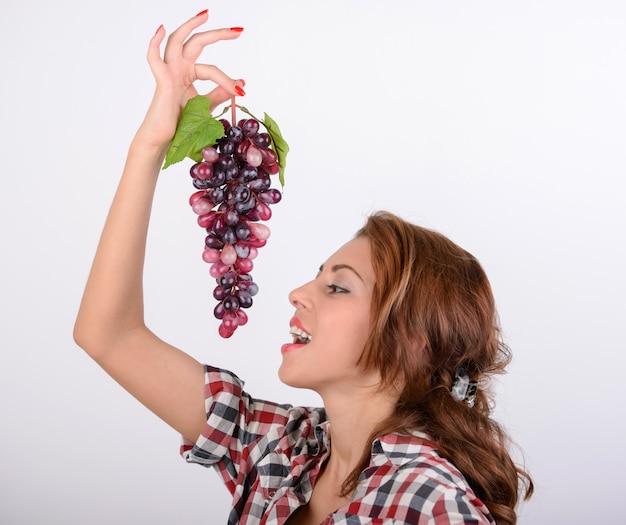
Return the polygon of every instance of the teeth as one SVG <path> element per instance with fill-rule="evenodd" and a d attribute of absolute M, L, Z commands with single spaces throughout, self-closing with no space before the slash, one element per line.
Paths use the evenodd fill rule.
<path fill-rule="evenodd" d="M 290 334 L 299 341 L 306 344 L 310 342 L 312 340 L 312 336 L 309 334 L 305 332 L 296 326 L 292 326 L 291 328 L 290 326 Z"/>

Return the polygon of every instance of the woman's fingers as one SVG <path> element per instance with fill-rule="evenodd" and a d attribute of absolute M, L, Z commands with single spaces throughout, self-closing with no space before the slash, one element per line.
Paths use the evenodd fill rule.
<path fill-rule="evenodd" d="M 202 64 L 195 64 L 196 60 L 205 47 L 221 40 L 231 40 L 239 37 L 244 29 L 239 27 L 218 29 L 192 34 L 193 30 L 206 21 L 208 16 L 207 12 L 202 12 L 187 21 L 172 33 L 168 38 L 162 58 L 160 48 L 166 34 L 163 25 L 159 27 L 150 41 L 147 58 L 151 69 L 156 79 L 164 85 L 185 86 L 187 97 L 191 92 L 196 93 L 192 83 L 196 80 L 210 80 L 218 86 L 206 96 L 210 98 L 213 107 L 222 103 L 236 95 L 241 96 L 246 95 L 242 88 L 245 83 L 241 80 L 234 80 L 214 65 Z"/>
<path fill-rule="evenodd" d="M 221 86 L 218 86 L 210 92 L 204 96 L 211 100 L 210 111 L 212 112 L 216 107 L 225 102 L 231 99 L 233 95 L 230 91 Z M 239 79 L 236 83 L 237 86 L 241 87 L 245 85 L 245 81 Z M 242 89 L 241 93 L 236 93 L 239 95 L 244 92 Z"/>
<path fill-rule="evenodd" d="M 164 53 L 164 59 L 166 62 L 174 60 L 182 54 L 183 45 L 186 40 L 194 29 L 206 22 L 208 18 L 208 10 L 205 10 L 188 20 L 175 30 L 170 36 L 166 45 Z"/>
<path fill-rule="evenodd" d="M 236 81 L 228 76 L 216 66 L 204 64 L 195 64 L 195 75 L 198 80 L 209 80 L 221 86 L 225 91 L 229 93 L 228 97 L 235 95 L 243 96 L 245 93 L 241 87 L 245 84 L 241 81 Z"/>
<path fill-rule="evenodd" d="M 157 30 L 150 41 L 148 49 L 147 57 L 148 63 L 154 75 L 163 64 L 163 60 L 161 58 L 160 50 L 160 46 L 165 36 L 165 31 L 162 24 Z"/>
<path fill-rule="evenodd" d="M 182 50 L 183 57 L 194 62 L 197 59 L 204 48 L 209 45 L 222 40 L 230 40 L 238 38 L 241 34 L 244 28 L 236 27 L 238 28 L 226 28 L 211 30 L 194 34 L 184 44 Z"/>

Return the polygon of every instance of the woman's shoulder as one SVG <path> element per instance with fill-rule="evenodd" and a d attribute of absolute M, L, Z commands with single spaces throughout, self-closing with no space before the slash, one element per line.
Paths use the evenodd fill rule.
<path fill-rule="evenodd" d="M 491 516 L 485 505 L 475 494 L 465 478 L 456 466 L 440 454 L 435 445 L 428 435 L 421 432 L 413 432 L 406 434 L 390 434 L 382 436 L 374 442 L 372 450 L 372 462 L 369 473 L 369 488 L 378 487 L 366 497 L 374 495 L 379 502 L 386 492 L 388 508 L 394 508 L 394 501 L 399 497 L 402 503 L 395 507 L 394 519 L 399 519 L 403 516 L 418 516 L 424 513 L 431 515 L 446 515 L 450 513 L 474 520 L 473 523 L 491 523 Z"/>
<path fill-rule="evenodd" d="M 418 431 L 414 431 L 406 434 L 394 433 L 381 436 L 374 444 L 374 449 L 396 467 L 399 475 L 418 477 L 428 477 L 451 486 L 464 488 L 468 486 L 466 481 L 458 468 L 451 462 L 441 455 L 432 439 L 425 433 Z"/>

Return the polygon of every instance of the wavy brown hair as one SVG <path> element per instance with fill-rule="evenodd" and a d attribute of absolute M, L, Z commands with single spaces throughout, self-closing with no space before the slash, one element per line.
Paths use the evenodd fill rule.
<path fill-rule="evenodd" d="M 427 433 L 441 454 L 452 462 L 462 473 L 476 494 L 487 506 L 499 525 L 516 524 L 515 508 L 521 495 L 528 500 L 534 489 L 528 473 L 514 463 L 509 453 L 510 441 L 502 427 L 490 417 L 493 402 L 490 395 L 489 377 L 503 372 L 511 358 L 509 348 L 502 342 L 491 286 L 477 259 L 441 234 L 409 223 L 385 211 L 372 214 L 357 235 L 369 238 L 375 279 L 371 317 L 374 321 L 359 364 L 367 368 L 376 368 L 381 374 L 383 386 L 397 385 L 397 379 L 402 377 L 400 397 L 394 414 L 377 428 L 371 439 L 389 432 L 406 433 L 416 429 Z M 479 384 L 474 407 L 455 400 L 449 392 L 458 368 L 464 368 L 471 379 Z M 367 449 L 360 464 L 345 481 L 342 492 L 347 495 L 355 489 L 360 472 L 368 465 L 369 453 Z"/>

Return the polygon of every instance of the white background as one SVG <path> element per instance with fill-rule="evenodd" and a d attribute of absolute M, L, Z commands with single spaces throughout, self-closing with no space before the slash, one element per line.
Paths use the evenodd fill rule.
<path fill-rule="evenodd" d="M 505 334 L 515 356 L 509 374 L 499 379 L 497 414 L 519 444 L 536 484 L 536 497 L 520 509 L 519 523 L 527 525 L 622 522 L 626 433 L 624 426 L 626 204 L 624 196 L 626 122 L 626 8 L 621 0 L 432 1 L 215 1 L 209 6 L 193 1 L 2 1 L 0 9 L 0 113 L 1 213 L 0 520 L 3 524 L 225 524 L 230 500 L 215 474 L 178 458 L 178 435 L 132 399 L 73 344 L 71 332 L 82 289 L 130 141 L 150 100 L 153 82 L 144 57 L 148 40 L 162 22 L 168 31 L 207 6 L 211 8 L 210 27 L 244 25 L 242 38 L 213 46 L 202 58 L 247 81 L 245 105 L 258 114 L 267 111 L 280 125 L 290 145 L 284 202 L 274 207 L 271 241 L 261 252 L 253 273 L 261 287 L 248 324 L 226 342 L 217 336 L 207 266 L 200 258 L 204 236 L 186 202 L 192 191 L 186 163 L 163 172 L 156 197 L 146 272 L 147 323 L 162 337 L 204 361 L 235 370 L 255 396 L 296 403 L 318 403 L 314 394 L 287 389 L 276 379 L 280 345 L 289 339 L 287 291 L 314 276 L 318 265 L 357 230 L 368 212 L 383 208 L 446 234 L 481 259 L 493 284 Z"/>

